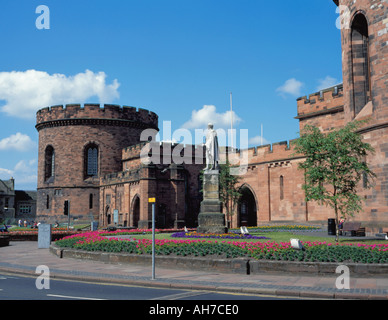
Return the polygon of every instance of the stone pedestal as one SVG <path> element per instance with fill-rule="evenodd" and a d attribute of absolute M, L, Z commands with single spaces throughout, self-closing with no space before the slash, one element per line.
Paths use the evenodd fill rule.
<path fill-rule="evenodd" d="M 221 212 L 222 204 L 219 199 L 219 170 L 208 170 L 204 172 L 203 185 L 203 196 L 204 200 L 202 201 L 201 206 L 200 212 L 198 218 L 198 225 L 197 232 L 202 233 L 227 233 L 227 229 L 225 226 L 225 215 Z"/>

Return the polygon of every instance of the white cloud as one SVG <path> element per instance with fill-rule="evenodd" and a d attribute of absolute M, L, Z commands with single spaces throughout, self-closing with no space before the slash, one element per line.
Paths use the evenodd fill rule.
<path fill-rule="evenodd" d="M 0 142 L 0 150 L 9 150 L 24 151 L 28 151 L 32 149 L 35 145 L 35 144 L 28 135 L 23 134 L 18 132 L 18 133 L 12 135 L 6 138 L 3 138 Z"/>
<path fill-rule="evenodd" d="M 17 185 L 30 185 L 36 187 L 37 179 L 37 162 L 35 158 L 31 160 L 22 160 L 18 162 L 12 170 L 4 168 L 0 168 L 0 179 L 4 180 L 8 180 L 12 177 L 14 178 Z"/>
<path fill-rule="evenodd" d="M 31 171 L 31 170 L 36 168 L 36 159 L 31 159 L 33 160 L 22 160 L 17 163 L 14 169 L 15 172 L 26 173 L 32 172 Z"/>
<path fill-rule="evenodd" d="M 233 120 L 234 128 L 242 121 L 240 117 L 233 111 L 227 111 L 224 113 L 217 113 L 216 107 L 213 105 L 205 105 L 199 110 L 193 110 L 192 115 L 190 120 L 183 124 L 182 128 L 189 129 L 203 129 L 207 127 L 208 123 L 213 123 L 215 129 L 221 128 L 226 129 L 230 128 L 231 124 L 231 118 L 233 115 Z"/>
<path fill-rule="evenodd" d="M 263 137 L 263 138 L 260 136 L 256 136 L 249 139 L 249 145 L 251 145 L 260 146 L 261 144 L 265 145 L 270 144 L 270 141 L 269 141 Z"/>
<path fill-rule="evenodd" d="M 88 99 L 94 97 L 98 97 L 100 103 L 110 103 L 115 99 L 119 97 L 118 88 L 120 85 L 116 79 L 110 84 L 106 84 L 106 74 L 102 72 L 95 73 L 87 69 L 84 73 L 79 73 L 73 76 L 67 76 L 63 74 L 53 74 L 51 75 L 46 72 L 34 70 L 23 71 L 0 72 L 0 100 L 6 101 L 5 105 L 1 107 L 1 110 L 9 115 L 22 118 L 33 118 L 37 110 L 51 105 L 73 103 L 84 103 Z"/>
<path fill-rule="evenodd" d="M 13 174 L 13 171 L 8 169 L 2 168 L 0 168 L 0 179 L 5 180 L 6 180 L 10 179 Z"/>
<path fill-rule="evenodd" d="M 326 76 L 326 78 L 318 80 L 319 85 L 317 86 L 316 91 L 318 91 L 335 86 L 335 85 L 339 84 L 339 81 L 336 79 L 332 77 L 328 76 Z"/>
<path fill-rule="evenodd" d="M 302 95 L 301 94 L 301 88 L 302 88 L 304 84 L 294 78 L 290 78 L 292 79 L 289 79 L 280 87 L 276 89 L 277 92 L 284 97 L 287 95 L 298 96 Z"/>

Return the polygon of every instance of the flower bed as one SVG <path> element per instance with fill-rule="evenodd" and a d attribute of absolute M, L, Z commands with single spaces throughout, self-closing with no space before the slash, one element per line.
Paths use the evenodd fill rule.
<path fill-rule="evenodd" d="M 38 232 L 36 231 L 19 231 L 15 232 L 8 232 L 7 235 L 9 235 L 10 241 L 38 241 Z M 79 232 L 73 231 L 52 231 L 52 238 L 51 236 L 52 241 L 56 241 L 61 239 L 64 237 L 71 235 L 77 234 Z"/>
<path fill-rule="evenodd" d="M 180 240 L 176 239 L 155 240 L 156 255 L 198 256 L 215 256 L 226 258 L 247 257 L 260 260 L 304 261 L 317 262 L 336 262 L 375 263 L 388 263 L 388 244 L 368 245 L 361 244 L 357 245 L 352 244 L 340 245 L 323 242 L 301 242 L 306 249 L 305 251 L 292 249 L 290 243 L 286 242 L 279 243 L 271 241 L 261 242 L 247 242 L 222 240 L 188 239 Z M 151 254 L 152 250 L 152 240 L 148 239 L 121 239 L 114 237 L 108 239 L 103 236 L 107 234 L 98 230 L 97 232 L 90 232 L 66 237 L 56 242 L 56 245 L 63 248 L 72 248 L 89 251 L 120 252 L 138 254 Z M 149 232 L 142 230 L 134 230 L 130 232 L 125 231 L 130 234 Z M 118 236 L 124 232 L 115 232 Z M 107 233 L 112 236 L 112 232 Z"/>
<path fill-rule="evenodd" d="M 19 227 L 15 228 L 10 228 L 7 233 L 4 233 L 9 236 L 10 241 L 38 241 L 38 229 L 28 228 L 22 228 Z M 53 228 L 52 231 L 52 241 L 56 241 L 70 235 L 78 234 L 79 232 L 80 231 L 75 231 L 67 230 L 67 228 Z"/>
<path fill-rule="evenodd" d="M 11 241 L 38 241 L 38 229 L 24 228 L 15 228 L 15 230 L 11 229 L 5 234 L 9 236 Z M 52 241 L 56 241 L 68 236 L 79 235 L 80 233 L 79 231 L 71 230 L 67 230 L 67 228 L 60 227 L 58 228 L 52 228 Z M 138 234 L 142 234 L 147 232 L 151 232 L 151 230 L 141 230 L 137 229 L 135 230 L 118 230 L 109 232 L 107 231 L 96 231 L 101 235 L 119 235 Z M 156 232 L 160 232 L 157 229 Z M 86 235 L 89 233 L 83 233 Z"/>
<path fill-rule="evenodd" d="M 252 257 L 258 260 L 263 259 L 275 260 L 292 261 L 317 262 L 338 262 L 342 263 L 346 262 L 361 263 L 388 263 L 388 244 L 369 245 L 363 244 L 335 244 L 324 242 L 312 242 L 308 241 L 302 243 L 306 250 L 304 251 L 292 249 L 290 243 L 282 243 L 280 244 L 268 243 L 269 245 L 260 246 L 260 249 L 256 248 L 251 248 Z"/>
<path fill-rule="evenodd" d="M 278 231 L 276 232 L 283 231 L 320 231 L 321 227 L 312 226 L 298 225 L 266 225 L 262 226 L 248 227 L 246 228 L 251 232 L 265 232 Z M 232 229 L 229 231 L 234 232 L 240 232 L 240 229 Z"/>

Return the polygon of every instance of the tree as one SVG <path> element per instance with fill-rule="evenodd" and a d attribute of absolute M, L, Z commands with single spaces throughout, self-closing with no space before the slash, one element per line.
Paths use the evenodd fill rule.
<path fill-rule="evenodd" d="M 239 200 L 242 195 L 239 189 L 238 185 L 240 180 L 241 180 L 241 176 L 231 174 L 231 165 L 228 159 L 227 159 L 225 164 L 220 164 L 219 188 L 219 192 L 220 200 L 223 204 L 225 208 L 227 217 L 227 222 L 232 217 L 234 213 Z"/>
<path fill-rule="evenodd" d="M 317 127 L 307 125 L 304 129 L 300 138 L 294 141 L 296 153 L 305 154 L 306 160 L 299 164 L 299 168 L 304 170 L 305 174 L 305 183 L 303 187 L 306 197 L 306 201 L 315 200 L 320 204 L 324 204 L 333 208 L 335 213 L 336 227 L 336 240 L 338 243 L 339 235 L 339 214 L 343 218 L 349 216 L 353 216 L 362 210 L 362 199 L 357 193 L 357 188 L 361 179 L 363 180 L 365 188 L 370 188 L 375 175 L 371 170 L 366 162 L 367 155 L 374 152 L 373 147 L 369 144 L 362 141 L 362 136 L 356 131 L 363 122 L 355 121 L 347 124 L 344 128 L 332 131 L 327 134 L 322 133 Z"/>

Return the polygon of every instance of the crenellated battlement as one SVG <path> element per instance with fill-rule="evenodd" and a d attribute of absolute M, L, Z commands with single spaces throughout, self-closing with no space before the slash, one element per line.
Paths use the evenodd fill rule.
<path fill-rule="evenodd" d="M 177 160 L 187 164 L 203 164 L 205 167 L 205 147 L 201 145 L 186 145 L 174 143 L 154 143 L 144 142 L 122 149 L 123 170 L 133 169 L 139 163 L 141 155 L 147 157 L 148 154 L 150 161 L 159 164 L 169 164 L 173 163 Z M 295 149 L 292 144 L 294 140 L 277 142 L 270 145 L 259 146 L 246 149 L 231 149 L 228 147 L 220 147 L 220 163 L 225 163 L 227 154 L 231 165 L 249 165 L 253 164 L 277 162 L 286 159 L 294 159 L 304 157 L 295 153 Z M 134 165 L 131 164 L 133 161 Z"/>
<path fill-rule="evenodd" d="M 198 158 L 204 159 L 205 154 L 205 150 L 204 146 L 200 145 L 191 145 L 168 142 L 143 142 L 138 144 L 127 147 L 122 150 L 122 160 L 125 161 L 132 160 L 140 157 L 142 152 L 143 157 L 147 154 L 154 159 L 161 159 L 157 162 L 161 164 L 165 162 L 170 163 L 174 162 L 172 158 L 175 156 L 179 158 L 185 158 L 184 162 L 192 162 L 188 160 L 192 160 Z"/>
<path fill-rule="evenodd" d="M 286 159 L 291 160 L 289 159 L 299 158 L 303 156 L 296 154 L 295 149 L 293 145 L 294 140 L 290 140 L 266 145 L 253 147 L 246 149 L 229 151 L 228 155 L 230 163 L 234 165 L 248 165 L 281 161 Z M 225 161 L 226 153 L 221 153 L 220 155 L 222 160 Z"/>
<path fill-rule="evenodd" d="M 142 149 L 148 142 L 143 142 L 124 148 L 122 151 L 122 160 L 130 159 L 139 157 Z"/>
<path fill-rule="evenodd" d="M 158 117 L 155 113 L 145 109 L 132 107 L 107 104 L 103 105 L 97 104 L 67 104 L 66 106 L 58 105 L 44 108 L 39 110 L 36 115 L 37 122 L 37 126 L 38 131 L 42 127 L 46 126 L 50 123 L 66 120 L 79 120 L 81 119 L 86 121 L 91 119 L 96 120 L 113 120 L 131 123 L 135 126 L 137 124 L 141 126 L 154 128 L 158 128 Z M 67 123 L 71 125 L 71 121 Z"/>
<path fill-rule="evenodd" d="M 140 169 L 138 168 L 134 170 L 132 170 L 122 171 L 109 174 L 100 177 L 100 185 L 102 186 L 112 184 L 135 182 L 139 180 L 140 176 Z"/>
<path fill-rule="evenodd" d="M 297 99 L 297 110 L 298 114 L 296 118 L 299 119 L 303 119 L 312 115 L 329 112 L 336 111 L 342 108 L 343 109 L 344 103 L 343 90 L 343 86 L 344 85 L 341 84 L 328 88 L 312 94 L 308 96 L 301 97 Z"/>

